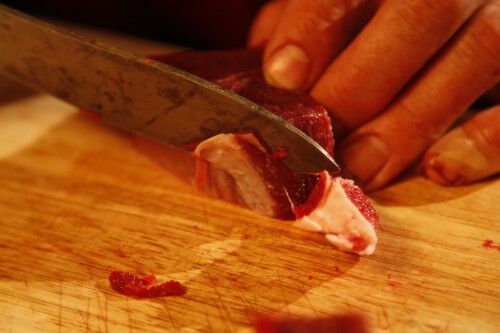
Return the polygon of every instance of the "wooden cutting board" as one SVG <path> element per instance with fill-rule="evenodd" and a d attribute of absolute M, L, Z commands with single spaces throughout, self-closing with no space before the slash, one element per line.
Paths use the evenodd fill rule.
<path fill-rule="evenodd" d="M 467 187 L 443 188 L 416 176 L 410 176 L 390 187 L 371 195 L 382 218 L 378 249 L 373 256 L 362 257 L 337 251 L 320 235 L 308 233 L 291 227 L 290 223 L 262 217 L 235 206 L 199 196 L 137 150 L 129 136 L 78 114 L 75 108 L 46 95 L 28 94 L 20 97 L 5 85 L 0 92 L 0 331 L 18 332 L 93 331 L 247 332 L 255 313 L 282 312 L 318 316 L 350 312 L 364 313 L 375 332 L 494 332 L 500 329 L 499 251 L 481 246 L 486 238 L 500 243 L 500 181 L 494 180 Z M 142 275 L 154 274 L 163 279 L 178 279 L 189 288 L 186 296 L 147 300 L 136 300 L 119 295 L 110 289 L 107 278 L 113 268 Z"/>

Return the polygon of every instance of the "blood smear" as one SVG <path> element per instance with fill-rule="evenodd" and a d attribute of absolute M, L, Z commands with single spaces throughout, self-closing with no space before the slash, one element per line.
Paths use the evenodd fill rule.
<path fill-rule="evenodd" d="M 361 251 L 365 249 L 368 245 L 366 241 L 361 237 L 350 237 L 350 241 L 351 241 L 353 245 L 352 248 L 353 251 Z"/>
<path fill-rule="evenodd" d="M 281 147 L 277 147 L 275 151 L 272 153 L 272 157 L 276 159 L 280 159 L 284 158 L 288 156 L 288 150 L 286 147 L 280 146 Z"/>
<path fill-rule="evenodd" d="M 200 141 L 193 141 L 195 142 L 191 142 L 183 145 L 181 147 L 186 150 L 191 151 L 195 151 L 193 150 L 197 148 L 196 147 L 200 144 Z"/>
<path fill-rule="evenodd" d="M 401 283 L 393 281 L 389 281 L 388 284 L 389 285 L 393 287 L 397 287 L 401 285 Z M 391 273 L 387 274 L 387 278 L 390 279 L 392 279 L 394 277 Z"/>
<path fill-rule="evenodd" d="M 100 114 L 96 113 L 93 112 L 85 109 L 80 109 L 79 111 L 81 114 L 90 118 L 96 119 L 100 119 L 102 118 Z"/>
<path fill-rule="evenodd" d="M 482 246 L 489 249 L 498 249 L 496 250 L 500 251 L 500 244 L 493 244 L 495 243 L 491 240 L 488 239 L 483 242 Z"/>
<path fill-rule="evenodd" d="M 256 333 L 308 333 L 312 332 L 317 333 L 367 333 L 368 331 L 363 317 L 355 314 L 348 314 L 344 315 L 319 318 L 314 318 L 283 316 L 265 316 L 258 318 L 255 324 Z"/>
<path fill-rule="evenodd" d="M 156 278 L 154 275 L 150 275 L 140 278 L 133 274 L 119 271 L 111 271 L 109 278 L 111 288 L 121 294 L 137 298 L 152 298 L 166 296 L 178 296 L 186 294 L 186 287 L 181 284 L 177 281 L 172 280 L 161 284 L 156 284 Z"/>

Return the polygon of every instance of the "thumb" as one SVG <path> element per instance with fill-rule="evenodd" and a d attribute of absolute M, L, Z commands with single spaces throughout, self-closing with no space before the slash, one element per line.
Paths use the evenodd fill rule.
<path fill-rule="evenodd" d="M 428 178 L 442 185 L 457 185 L 468 184 L 485 178 L 500 172 L 500 104 L 475 116 L 459 127 L 455 128 L 434 144 L 426 153 L 422 163 L 422 169 Z"/>

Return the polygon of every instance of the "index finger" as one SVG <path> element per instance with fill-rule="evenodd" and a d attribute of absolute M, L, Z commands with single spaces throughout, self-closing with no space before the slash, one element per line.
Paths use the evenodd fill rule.
<path fill-rule="evenodd" d="M 357 16 L 357 12 L 364 8 L 366 0 L 290 0 L 280 19 L 279 24 L 268 43 L 264 54 L 263 69 L 266 80 L 270 84 L 281 88 L 299 90 L 307 90 L 321 74 L 324 69 L 331 61 L 344 47 L 350 37 L 354 22 L 351 18 Z"/>

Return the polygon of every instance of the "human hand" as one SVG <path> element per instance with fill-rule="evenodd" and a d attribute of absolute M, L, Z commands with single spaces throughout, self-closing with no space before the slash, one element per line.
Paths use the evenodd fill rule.
<path fill-rule="evenodd" d="M 288 89 L 306 90 L 328 109 L 334 120 L 335 133 L 345 137 L 339 146 L 337 155 L 347 172 L 370 190 L 382 187 L 416 161 L 434 143 L 424 159 L 422 166 L 428 177 L 442 184 L 466 183 L 480 179 L 500 171 L 500 107 L 494 108 L 440 139 L 445 132 L 470 105 L 500 80 L 500 0 L 377 0 L 275 0 L 264 6 L 255 20 L 249 38 L 249 46 L 265 45 L 263 69 L 267 81 L 272 85 Z M 474 153 L 476 164 L 467 159 Z"/>

